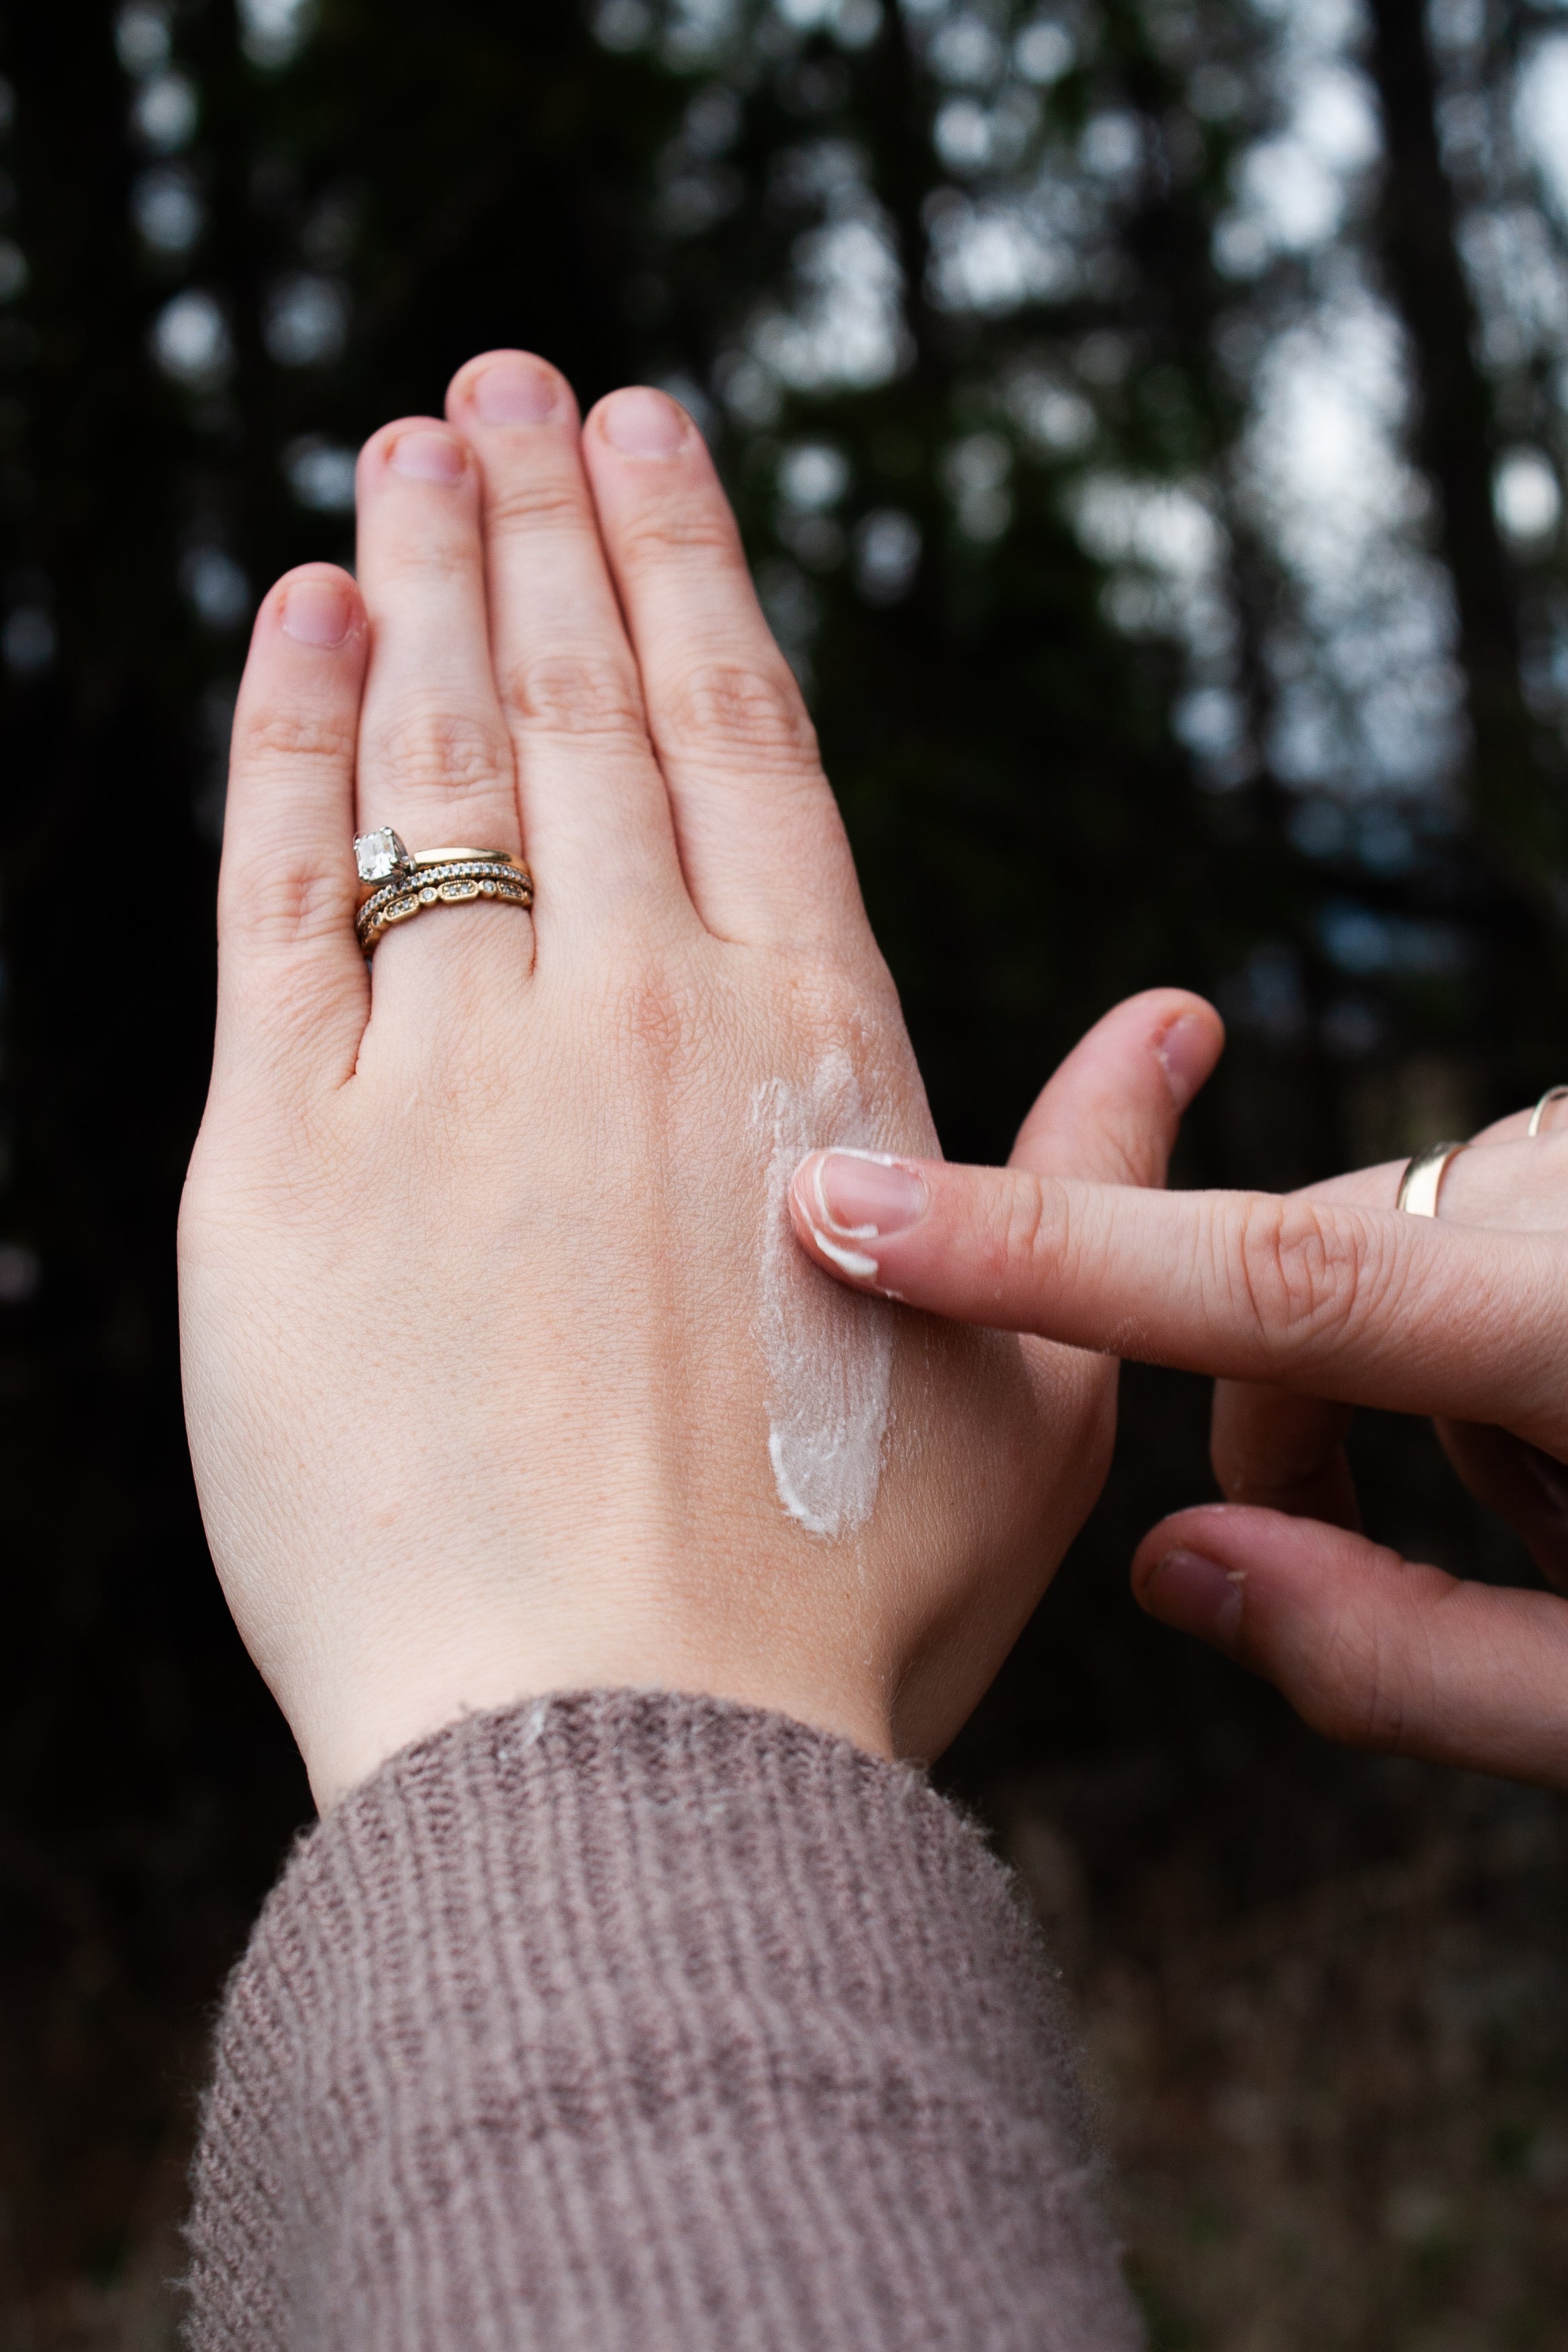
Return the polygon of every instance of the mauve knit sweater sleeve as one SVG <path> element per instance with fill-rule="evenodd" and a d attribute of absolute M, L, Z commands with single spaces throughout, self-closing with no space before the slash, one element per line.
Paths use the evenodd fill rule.
<path fill-rule="evenodd" d="M 187 2335 L 204 2352 L 867 2352 L 1131 2351 L 1142 2341 L 1100 2210 L 1058 1993 L 1009 1880 L 972 1825 L 916 1775 L 783 1717 L 700 1698 L 616 1692 L 563 1698 L 466 1720 L 394 1759 L 300 1843 L 227 1990 L 195 2165 Z"/>

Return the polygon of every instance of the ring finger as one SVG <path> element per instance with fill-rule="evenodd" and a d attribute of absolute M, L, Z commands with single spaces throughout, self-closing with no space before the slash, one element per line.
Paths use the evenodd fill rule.
<path fill-rule="evenodd" d="M 518 852 L 522 847 L 510 744 L 497 695 L 490 662 L 477 467 L 463 437 L 443 423 L 413 418 L 385 427 L 366 445 L 359 464 L 358 569 L 373 636 L 360 734 L 358 821 L 361 833 L 391 825 L 414 853 L 453 845 Z M 510 961 L 525 970 L 531 956 L 531 925 L 514 908 L 467 907 L 451 918 L 444 908 L 389 934 L 377 951 L 377 978 L 384 982 L 437 954 L 445 964 L 501 941 Z"/>
<path fill-rule="evenodd" d="M 1487 1130 L 1472 1147 L 1454 1156 L 1444 1171 L 1436 1203 L 1440 1222 L 1495 1230 L 1557 1232 L 1568 1227 L 1568 1129 L 1525 1138 L 1521 1121 L 1516 1132 Z M 1405 1163 L 1400 1160 L 1358 1171 L 1307 1187 L 1301 1198 L 1361 1208 L 1391 1209 L 1394 1205 Z"/>

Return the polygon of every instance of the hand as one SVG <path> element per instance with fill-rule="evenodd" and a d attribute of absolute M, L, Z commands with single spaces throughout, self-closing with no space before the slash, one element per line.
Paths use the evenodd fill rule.
<path fill-rule="evenodd" d="M 1568 1591 L 1568 1387 L 1562 1368 L 1568 1321 L 1568 1132 L 1526 1138 L 1520 1112 L 1449 1164 L 1439 1194 L 1440 1223 L 1394 1212 L 1402 1163 L 1360 1171 L 1287 1198 L 1244 1194 L 1148 1195 L 1010 1172 L 908 1163 L 885 1174 L 880 1202 L 860 1166 L 829 1152 L 806 1161 L 791 1192 L 798 1234 L 823 1263 L 814 1230 L 833 1239 L 840 1214 L 855 1219 L 867 1287 L 885 1287 L 941 1314 L 1222 1375 L 1215 1397 L 1212 1458 L 1228 1504 L 1180 1512 L 1150 1532 L 1132 1562 L 1134 1592 L 1151 1612 L 1208 1641 L 1279 1685 L 1310 1723 L 1339 1739 L 1568 1787 L 1568 1601 L 1541 1592 L 1480 1587 L 1405 1560 L 1362 1536 L 1342 1444 L 1356 1403 L 1433 1414 L 1448 1454 L 1473 1493 L 1516 1526 L 1547 1578 Z"/>
<path fill-rule="evenodd" d="M 727 504 L 690 419 L 658 393 L 616 394 L 581 429 L 569 387 L 541 361 L 496 352 L 458 373 L 444 422 L 405 419 L 374 436 L 360 462 L 358 582 L 321 565 L 290 575 L 262 605 L 238 705 L 221 884 L 219 1016 L 213 1084 L 181 1218 L 184 1355 L 192 1451 L 213 1555 L 243 1635 L 290 1720 L 323 1806 L 401 1746 L 464 1712 L 564 1687 L 662 1684 L 775 1706 L 885 1752 L 935 1753 L 982 1693 L 1100 1486 L 1114 1418 L 1110 1368 L 1078 1351 L 952 1328 L 831 1286 L 793 1249 L 783 1202 L 790 1171 L 813 1139 L 931 1155 L 935 1144 L 919 1076 L 794 680 L 761 620 Z M 1218 1050 L 1213 1017 L 1165 991 L 1112 1014 L 1058 1075 L 1026 1144 L 1025 1165 L 1158 1181 L 1178 1108 Z M 385 936 L 369 975 L 354 940 L 352 834 L 391 824 L 415 851 L 457 843 L 528 851 L 536 908 L 437 907 Z"/>

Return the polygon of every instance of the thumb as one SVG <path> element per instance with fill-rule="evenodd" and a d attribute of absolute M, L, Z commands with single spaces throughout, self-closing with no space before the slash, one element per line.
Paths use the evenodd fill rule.
<path fill-rule="evenodd" d="M 1023 1124 L 1008 1165 L 1035 1173 L 1143 1186 L 1163 1184 L 1184 1110 L 1212 1073 L 1225 1045 L 1221 1017 L 1205 1000 L 1184 990 L 1149 990 L 1117 1005 L 1089 1030 L 1052 1076 Z"/>
<path fill-rule="evenodd" d="M 1356 1747 L 1423 1758 L 1568 1790 L 1568 1603 L 1550 1594 L 1467 1583 L 1346 1530 L 1267 1509 L 1216 1505 L 1187 1510 L 1163 1521 L 1144 1538 L 1132 1563 L 1133 1594 L 1151 1615 L 1200 1638 L 1276 1685 L 1306 1722 L 1329 1737 Z"/>

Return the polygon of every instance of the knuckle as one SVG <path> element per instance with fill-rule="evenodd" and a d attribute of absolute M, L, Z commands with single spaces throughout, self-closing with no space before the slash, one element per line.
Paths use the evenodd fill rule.
<path fill-rule="evenodd" d="M 1045 1213 L 1046 1192 L 1043 1182 L 1015 1175 L 1002 1188 L 998 1203 L 995 1255 L 999 1273 L 1026 1269 L 1039 1272 L 1046 1258 L 1055 1259 L 1060 1250 L 1060 1236 L 1047 1229 Z"/>
<path fill-rule="evenodd" d="M 454 591 L 464 591 L 474 579 L 478 567 L 474 540 L 462 533 L 446 541 L 434 532 L 423 537 L 411 533 L 397 537 L 385 551 L 384 559 L 389 574 L 412 596 L 423 599 L 445 597 Z"/>
<path fill-rule="evenodd" d="M 786 940 L 745 951 L 756 970 L 766 976 L 764 985 L 776 1021 L 809 1046 L 816 1060 L 847 1048 L 857 1063 L 864 1044 L 892 1029 L 902 1018 L 890 976 L 872 949 L 869 957 L 857 953 L 843 937 L 807 940 L 793 933 Z"/>
<path fill-rule="evenodd" d="M 510 748 L 500 731 L 479 719 L 428 707 L 407 708 L 388 717 L 367 745 L 368 761 L 394 791 L 474 791 L 510 781 Z"/>
<path fill-rule="evenodd" d="M 695 558 L 705 575 L 717 561 L 736 572 L 749 595 L 749 578 L 741 561 L 735 527 L 727 507 L 688 498 L 664 500 L 626 519 L 616 530 L 616 548 L 619 560 L 627 570 L 664 567 L 673 559 Z"/>
<path fill-rule="evenodd" d="M 702 1032 L 701 1011 L 691 985 L 682 982 L 665 959 L 651 955 L 646 961 L 612 978 L 612 1029 L 618 1041 L 624 1077 L 637 1095 L 668 1105 L 689 1062 L 700 1055 Z"/>
<path fill-rule="evenodd" d="M 531 730 L 568 735 L 647 738 L 640 695 L 629 666 L 612 656 L 557 654 L 513 665 L 503 683 L 503 695 L 507 709 L 521 726 Z"/>
<path fill-rule="evenodd" d="M 350 917 L 342 877 L 282 858 L 269 860 L 247 874 L 242 883 L 226 875 L 217 896 L 219 945 L 237 940 L 251 948 L 289 949 L 318 940 L 345 928 Z"/>
<path fill-rule="evenodd" d="M 1406 1636 L 1419 1632 L 1399 1617 L 1391 1627 L 1363 1598 L 1350 1598 L 1341 1604 L 1325 1630 L 1322 1646 L 1301 1711 L 1313 1727 L 1348 1745 L 1384 1753 L 1403 1753 L 1416 1738 L 1428 1711 L 1432 1660 Z M 1379 1549 L 1379 1564 L 1387 1571 L 1404 1570 L 1397 1555 Z"/>
<path fill-rule="evenodd" d="M 236 722 L 231 753 L 237 763 L 268 768 L 299 764 L 345 766 L 353 762 L 355 748 L 355 727 L 352 722 L 321 713 L 278 709 L 247 712 L 242 709 Z"/>
<path fill-rule="evenodd" d="M 542 526 L 563 530 L 575 536 L 591 529 L 586 492 L 574 458 L 571 470 L 544 471 L 488 481 L 485 504 L 487 530 L 491 537 L 537 532 Z"/>
<path fill-rule="evenodd" d="M 1342 1220 L 1325 1216 L 1309 1201 L 1260 1198 L 1248 1202 L 1243 1214 L 1236 1256 L 1236 1276 L 1264 1351 L 1299 1355 L 1332 1341 L 1364 1314 L 1377 1270 L 1364 1256 Z"/>
<path fill-rule="evenodd" d="M 776 666 L 733 662 L 705 663 L 672 681 L 659 695 L 658 735 L 685 744 L 707 741 L 724 748 L 743 750 L 750 762 L 797 768 L 817 766 L 816 735 L 792 674 L 781 661 Z"/>

